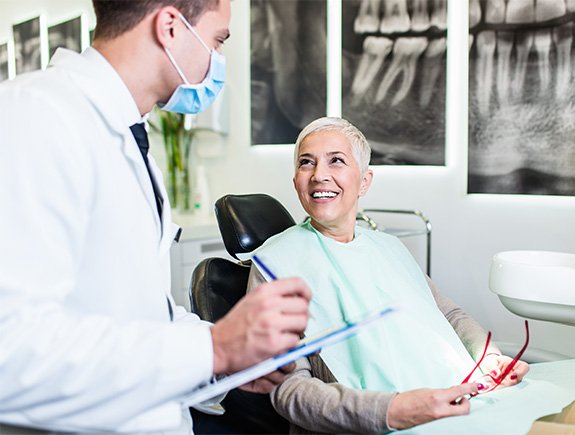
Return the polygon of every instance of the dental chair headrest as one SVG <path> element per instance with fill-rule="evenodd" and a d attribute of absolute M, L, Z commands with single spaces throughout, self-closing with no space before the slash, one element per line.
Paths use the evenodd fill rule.
<path fill-rule="evenodd" d="M 247 253 L 252 251 L 260 246 L 270 237 L 296 224 L 290 214 L 280 202 L 266 194 L 246 194 L 244 195 L 226 195 L 216 201 L 215 210 L 218 223 L 225 247 L 229 254 L 236 258 L 236 254 Z"/>

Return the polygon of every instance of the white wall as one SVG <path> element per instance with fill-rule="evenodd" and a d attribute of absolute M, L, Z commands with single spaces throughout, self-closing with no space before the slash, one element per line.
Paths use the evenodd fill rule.
<path fill-rule="evenodd" d="M 523 341 L 522 319 L 507 312 L 487 287 L 490 258 L 496 252 L 515 249 L 538 249 L 575 252 L 575 232 L 572 227 L 575 213 L 575 198 L 499 195 L 466 195 L 467 155 L 467 23 L 459 17 L 467 17 L 467 2 L 452 0 L 449 4 L 448 60 L 447 167 L 374 167 L 375 179 L 372 188 L 361 204 L 365 207 L 421 209 L 433 223 L 432 274 L 434 280 L 445 293 L 465 308 L 485 326 L 494 332 L 494 339 L 500 341 Z M 220 158 L 202 159 L 208 170 L 212 196 L 216 198 L 227 193 L 265 192 L 277 197 L 298 218 L 303 216 L 292 187 L 292 146 L 250 147 L 249 20 L 249 1 L 233 0 L 232 37 L 226 45 L 228 64 L 228 90 L 231 103 L 230 133 Z M 1 0 L 0 5 L 0 42 L 8 37 L 8 29 L 11 24 L 31 17 L 38 13 L 46 13 L 48 25 L 75 16 L 79 12 L 90 10 L 90 0 Z M 575 356 L 575 328 L 533 321 L 531 346 Z M 338 102 L 333 97 L 329 102 L 330 115 L 338 115 Z M 331 41 L 333 49 L 340 42 L 336 39 Z M 332 28 L 336 38 L 340 35 Z M 333 6 L 338 1 L 329 0 Z"/>

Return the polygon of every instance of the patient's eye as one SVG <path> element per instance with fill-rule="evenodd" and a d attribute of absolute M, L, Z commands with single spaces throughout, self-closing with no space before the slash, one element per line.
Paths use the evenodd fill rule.
<path fill-rule="evenodd" d="M 313 162 L 311 159 L 305 158 L 301 158 L 298 163 L 298 167 L 301 167 L 308 166 L 313 164 Z"/>
<path fill-rule="evenodd" d="M 345 159 L 341 156 L 333 156 L 331 159 L 330 163 L 335 164 L 346 164 L 346 163 Z"/>

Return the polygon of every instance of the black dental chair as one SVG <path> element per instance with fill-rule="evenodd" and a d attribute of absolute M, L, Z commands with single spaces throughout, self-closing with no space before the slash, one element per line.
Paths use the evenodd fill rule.
<path fill-rule="evenodd" d="M 286 209 L 276 199 L 264 194 L 249 194 L 245 195 L 227 195 L 219 199 L 215 205 L 216 216 L 225 247 L 229 254 L 237 259 L 237 254 L 251 252 L 272 236 L 294 225 L 295 221 Z M 195 269 L 192 276 L 189 293 L 192 310 L 204 320 L 214 322 L 222 317 L 245 295 L 251 262 L 234 262 L 226 259 L 213 257 L 203 260 Z M 229 392 L 222 404 L 226 411 L 222 416 L 207 415 L 192 409 L 194 424 L 194 431 L 199 434 L 258 434 L 271 433 L 275 434 L 288 433 L 290 424 L 273 409 L 268 395 L 251 393 L 236 389 Z"/>

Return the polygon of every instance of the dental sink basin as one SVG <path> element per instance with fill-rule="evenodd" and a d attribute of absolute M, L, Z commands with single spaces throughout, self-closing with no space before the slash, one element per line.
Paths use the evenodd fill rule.
<path fill-rule="evenodd" d="M 575 326 L 575 254 L 544 251 L 509 251 L 496 254 L 492 260 L 489 285 L 491 290 L 496 293 L 505 307 L 512 312 L 523 317 L 560 323 Z"/>

